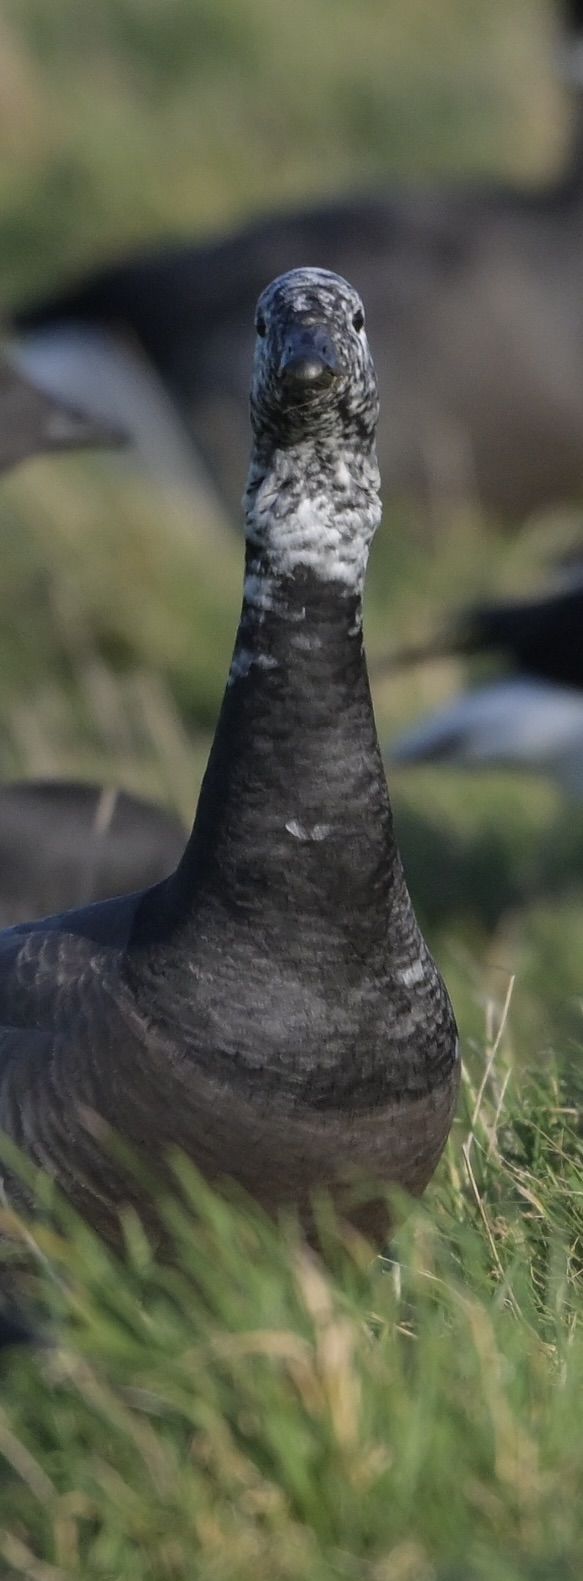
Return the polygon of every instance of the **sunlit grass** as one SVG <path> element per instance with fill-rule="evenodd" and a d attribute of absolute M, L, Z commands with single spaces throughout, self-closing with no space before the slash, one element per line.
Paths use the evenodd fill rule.
<path fill-rule="evenodd" d="M 481 1046 L 467 1055 L 460 1117 L 427 1204 L 406 1221 L 386 1259 L 375 1264 L 367 1247 L 320 1205 L 320 1255 L 306 1249 L 292 1220 L 275 1227 L 249 1204 L 230 1205 L 213 1194 L 183 1161 L 176 1164 L 177 1186 L 159 1205 L 171 1249 L 160 1262 L 133 1213 L 125 1213 L 125 1255 L 116 1259 L 62 1209 L 59 1229 L 34 1228 L 27 1288 L 52 1345 L 35 1356 L 13 1354 L 4 1374 L 0 1428 L 1 1548 L 8 1575 L 55 1581 L 63 1577 L 297 1578 L 347 1577 L 400 1581 L 576 1576 L 583 1556 L 583 1520 L 578 1490 L 583 1468 L 578 1402 L 583 1381 L 580 1269 L 583 1222 L 583 1147 L 579 1126 L 580 1080 L 562 1081 L 552 1062 L 541 1074 L 516 1073 L 509 1053 L 507 1015 L 490 1007 Z M 4 1228 L 13 1243 L 21 1237 L 17 1222 L 4 1213 Z"/>

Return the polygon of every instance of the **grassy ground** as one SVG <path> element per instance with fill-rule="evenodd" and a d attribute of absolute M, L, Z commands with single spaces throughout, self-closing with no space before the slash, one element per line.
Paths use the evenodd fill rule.
<path fill-rule="evenodd" d="M 180 1276 L 156 1271 L 137 1225 L 128 1222 L 128 1266 L 122 1272 L 86 1234 L 43 1243 L 45 1301 L 53 1305 L 60 1342 L 44 1359 L 11 1362 L 4 1380 L 0 1446 L 6 1465 L 1 1494 L 5 1574 L 55 1581 L 63 1576 L 123 1578 L 368 1578 L 372 1581 L 457 1581 L 580 1576 L 583 1540 L 578 1394 L 583 1363 L 579 1293 L 581 1162 L 578 1122 L 583 932 L 580 904 L 583 819 L 543 783 L 506 777 L 466 778 L 426 771 L 394 780 L 399 832 L 415 900 L 455 999 L 470 1074 L 458 1134 L 423 1213 L 402 1233 L 402 1272 L 371 1271 L 363 1249 L 326 1230 L 327 1273 L 300 1252 L 292 1228 L 279 1232 L 196 1191 L 201 1224 L 176 1227 Z M 550 71 L 551 14 L 541 0 L 394 0 L 302 0 L 286 9 L 254 0 L 103 0 L 90 6 L 67 0 L 0 1 L 0 290 L 8 303 L 96 258 L 166 231 L 202 233 L 274 204 L 384 179 L 483 171 L 536 178 L 558 160 L 567 123 Z M 241 544 L 170 493 L 156 495 L 115 460 L 35 462 L 1 484 L 0 510 L 0 770 L 102 777 L 163 799 L 189 819 L 225 677 L 240 595 Z M 449 606 L 483 593 L 534 587 L 549 551 L 578 532 L 577 516 L 533 522 L 518 539 L 486 531 L 477 517 L 452 522 L 428 545 L 396 511 L 385 519 L 374 550 L 367 594 L 368 648 L 421 638 Z M 441 664 L 416 675 L 376 683 L 375 702 L 382 736 L 445 695 L 461 677 L 457 664 Z M 477 1101 L 492 1044 L 490 1004 L 503 1004 L 512 973 L 516 978 L 504 1039 Z"/>
<path fill-rule="evenodd" d="M 161 1268 L 135 1218 L 125 1219 L 126 1257 L 119 1263 L 63 1212 L 61 1233 L 36 1228 L 30 1255 L 29 1291 L 51 1315 L 55 1345 L 36 1358 L 25 1352 L 5 1363 L 0 1411 L 0 1549 L 6 1578 L 161 1581 L 333 1581 L 547 1581 L 580 1577 L 583 1560 L 582 1451 L 579 1402 L 583 1378 L 581 1267 L 583 1149 L 578 1118 L 582 1082 L 564 1083 L 551 1061 L 540 1074 L 515 1074 L 503 1029 L 492 1014 L 481 1054 L 470 1053 L 455 1134 L 426 1203 L 403 1227 L 388 1259 L 372 1264 L 367 1246 L 335 1224 L 324 1202 L 320 1205 L 321 1259 L 302 1246 L 292 1222 L 274 1228 L 249 1205 L 221 1201 L 177 1163 L 177 1191 L 161 1208 L 174 1253 Z M 17 1243 L 20 1229 L 5 1212 L 2 1225 Z"/>

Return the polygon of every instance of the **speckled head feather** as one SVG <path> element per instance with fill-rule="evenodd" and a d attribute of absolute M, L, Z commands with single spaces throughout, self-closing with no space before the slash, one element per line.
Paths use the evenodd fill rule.
<path fill-rule="evenodd" d="M 378 400 L 376 376 L 364 326 L 364 309 L 358 293 L 340 276 L 318 268 L 301 268 L 279 277 L 266 288 L 259 300 L 256 314 L 257 336 L 251 391 L 251 415 L 254 443 L 245 501 L 247 540 L 268 554 L 271 575 L 289 575 L 300 564 L 322 578 L 337 580 L 357 590 L 362 588 L 369 544 L 380 519 L 379 478 L 375 447 Z M 310 343 L 324 363 L 322 376 L 290 383 L 288 375 L 291 351 Z"/>
<path fill-rule="evenodd" d="M 343 278 L 323 269 L 303 268 L 290 271 L 274 280 L 260 296 L 256 314 L 257 336 L 251 390 L 251 415 L 255 439 L 262 439 L 266 433 L 278 444 L 297 443 L 308 434 L 312 439 L 335 436 L 342 442 L 351 437 L 365 443 L 373 438 L 379 410 L 376 375 L 364 326 L 365 322 L 363 303 L 354 288 Z M 281 376 L 288 336 L 301 325 L 321 326 L 329 333 L 341 370 L 328 386 L 303 389 L 300 401 Z"/>

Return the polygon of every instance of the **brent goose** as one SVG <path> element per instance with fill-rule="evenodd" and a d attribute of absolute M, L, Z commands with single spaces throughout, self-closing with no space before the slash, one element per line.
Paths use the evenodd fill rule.
<path fill-rule="evenodd" d="M 456 617 L 446 630 L 425 643 L 399 650 L 375 660 L 374 673 L 378 674 L 444 656 L 499 655 L 514 674 L 583 691 L 583 590 L 579 557 L 572 572 L 567 573 L 567 585 L 528 599 L 508 600 L 475 606 Z"/>
<path fill-rule="evenodd" d="M 111 787 L 61 780 L 17 781 L 0 786 L 0 927 L 99 900 L 158 881 L 172 871 L 184 848 L 184 830 L 179 820 L 154 803 Z"/>
<path fill-rule="evenodd" d="M 103 1233 L 115 1235 L 117 1205 L 132 1193 L 127 1176 L 99 1144 L 86 1112 L 93 1110 L 149 1160 L 178 1145 L 212 1181 L 231 1176 L 269 1210 L 296 1202 L 309 1228 L 311 1193 L 327 1187 L 354 1222 L 378 1242 L 387 1234 L 386 1186 L 421 1194 L 437 1164 L 451 1125 L 459 1078 L 459 1053 L 451 1003 L 414 918 L 397 848 L 372 709 L 362 637 L 362 592 L 369 545 L 380 518 L 375 437 L 378 397 L 360 297 L 345 281 L 322 269 L 302 268 L 275 280 L 259 298 L 251 398 L 253 444 L 246 494 L 246 556 L 243 604 L 229 677 L 191 836 L 175 874 L 152 888 L 0 934 L 0 1125 Z M 355 1174 L 377 1185 L 356 1205 L 346 1184 Z M 23 1190 L 13 1179 L 8 1186 L 17 1202 Z"/>
<path fill-rule="evenodd" d="M 463 693 L 404 731 L 390 743 L 388 758 L 393 764 L 409 765 L 429 763 L 480 769 L 496 767 L 538 772 L 551 777 L 567 795 L 579 799 L 583 797 L 583 696 L 571 689 L 518 677 L 478 686 Z"/>
<path fill-rule="evenodd" d="M 162 381 L 145 358 L 119 345 L 114 334 L 85 325 L 64 324 L 27 339 L 13 342 L 10 348 L 13 363 L 50 395 L 73 402 L 98 423 L 112 425 L 131 435 L 131 441 L 154 477 L 164 476 L 177 488 L 190 495 L 196 493 L 200 507 L 217 520 L 215 492 L 210 485 L 191 438 L 177 418 L 176 408 Z"/>
<path fill-rule="evenodd" d="M 55 781 L 47 782 L 19 782 L 0 786 L 0 926 L 114 894 L 161 877 L 170 872 L 184 844 L 180 823 L 164 811 L 137 798 L 99 786 Z M 38 453 L 120 443 L 121 435 L 96 420 L 87 417 L 36 387 L 0 350 L 0 473 Z"/>
<path fill-rule="evenodd" d="M 6 352 L 0 349 L 0 472 L 4 472 L 26 459 L 40 453 L 103 445 L 116 445 L 124 441 L 123 424 L 113 428 L 110 422 L 86 415 L 58 394 L 49 394 L 35 382 L 34 375 L 27 377 Z"/>
<path fill-rule="evenodd" d="M 583 2 L 561 6 L 563 25 L 562 68 L 573 94 L 575 126 L 571 158 L 560 179 L 540 188 L 481 186 L 372 193 L 262 220 L 216 244 L 175 243 L 120 259 L 50 298 L 15 315 L 15 326 L 29 334 L 26 367 L 39 369 L 60 388 L 86 394 L 88 360 L 94 357 L 97 335 L 105 334 L 118 359 L 132 359 L 135 377 L 145 357 L 175 403 L 231 515 L 238 521 L 240 483 L 247 457 L 247 378 L 254 302 L 268 278 L 311 257 L 355 281 L 365 299 L 376 350 L 382 405 L 378 452 L 385 492 L 412 497 L 425 515 L 472 499 L 503 520 L 521 520 L 532 511 L 580 495 L 583 478 L 583 141 L 581 130 Z M 124 398 L 124 413 L 143 449 L 151 455 L 151 428 L 144 435 L 141 413 Z M 65 354 L 67 385 L 60 385 Z"/>
<path fill-rule="evenodd" d="M 391 761 L 405 763 L 439 762 L 471 767 L 504 766 L 536 770 L 554 778 L 568 795 L 583 796 L 583 590 L 580 585 L 569 585 L 544 596 L 479 606 L 462 615 L 451 629 L 425 645 L 400 651 L 375 665 L 377 672 L 444 655 L 501 655 L 509 673 L 499 680 L 471 688 L 403 732 L 390 746 Z"/>

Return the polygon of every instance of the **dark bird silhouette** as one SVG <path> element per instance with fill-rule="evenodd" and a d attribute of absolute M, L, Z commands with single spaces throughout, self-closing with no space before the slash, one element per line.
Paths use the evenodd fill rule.
<path fill-rule="evenodd" d="M 531 598 L 477 605 L 454 619 L 447 629 L 425 643 L 403 648 L 376 660 L 373 673 L 382 674 L 440 657 L 486 655 L 499 657 L 511 673 L 583 691 L 583 585 L 567 586 Z"/>
<path fill-rule="evenodd" d="M 181 822 L 162 808 L 139 797 L 105 786 L 56 780 L 52 781 L 17 781 L 0 786 L 0 927 L 99 900 L 161 880 L 174 868 L 184 848 L 185 834 Z"/>
<path fill-rule="evenodd" d="M 10 1306 L 0 1309 L 0 1352 L 20 1346 L 34 1344 L 45 1345 L 48 1341 L 29 1324 L 25 1317 Z"/>
<path fill-rule="evenodd" d="M 369 544 L 380 518 L 375 440 L 378 397 L 360 297 L 342 278 L 308 267 L 282 276 L 259 299 L 251 399 L 253 445 L 245 499 L 246 551 L 243 603 L 228 682 L 190 839 L 175 874 L 153 888 L 5 931 L 0 937 L 0 1124 L 30 1159 L 53 1175 L 73 1203 L 105 1234 L 115 1234 L 117 1206 L 133 1189 L 86 1120 L 92 1110 L 150 1161 L 177 1145 L 215 1182 L 230 1176 L 271 1211 L 296 1202 L 309 1228 L 311 1193 L 327 1187 L 355 1223 L 378 1241 L 387 1236 L 387 1186 L 421 1194 L 436 1166 L 451 1124 L 460 1071 L 456 1029 L 447 993 L 416 924 L 400 863 L 373 716 L 362 637 L 362 591 Z M 366 1202 L 355 1203 L 345 1182 L 356 1173 L 373 1183 Z M 12 1179 L 6 1187 L 18 1203 L 23 1189 Z"/>
<path fill-rule="evenodd" d="M 0 926 L 103 897 L 159 879 L 172 869 L 184 844 L 181 825 L 163 810 L 127 794 L 99 786 L 56 782 L 11 783 L 0 787 Z M 9 357 L 0 351 L 0 471 L 6 471 L 34 454 L 119 443 L 122 437 L 106 425 L 84 415 L 38 388 L 13 365 Z"/>
<path fill-rule="evenodd" d="M 484 768 L 493 765 L 527 768 L 551 775 L 569 795 L 583 796 L 583 586 L 568 586 L 531 599 L 478 606 L 458 618 L 450 628 L 426 644 L 402 650 L 375 663 L 376 673 L 447 655 L 499 657 L 505 666 L 502 677 L 466 691 L 404 731 L 389 747 L 392 761 L 402 763 L 440 762 Z"/>
<path fill-rule="evenodd" d="M 17 782 L 0 787 L 0 926 L 62 908 L 111 895 L 141 883 L 154 882 L 172 869 L 183 847 L 185 838 L 178 822 L 162 810 L 135 797 L 103 787 L 62 782 Z M 0 350 L 0 473 L 37 454 L 122 443 L 122 434 L 104 422 L 88 416 L 35 386 Z M 0 1351 L 32 1343 L 45 1343 L 34 1327 L 10 1304 L 0 1306 Z"/>
<path fill-rule="evenodd" d="M 25 363 L 61 385 L 65 345 L 67 389 L 76 389 L 76 365 L 85 394 L 87 364 L 100 333 L 118 365 L 123 354 L 136 373 L 145 361 L 170 395 L 231 514 L 238 519 L 240 483 L 247 452 L 247 369 L 252 346 L 252 310 L 259 292 L 273 275 L 317 256 L 325 266 L 353 279 L 367 302 L 368 319 L 376 350 L 381 399 L 379 459 L 386 493 L 411 496 L 425 516 L 471 500 L 502 520 L 520 521 L 532 511 L 580 495 L 583 481 L 583 143 L 580 124 L 583 4 L 563 5 L 563 69 L 576 99 L 576 125 L 570 162 L 561 179 L 539 189 L 475 184 L 451 189 L 383 191 L 260 220 L 223 241 L 198 246 L 182 241 L 120 259 L 15 316 L 15 324 L 29 335 Z M 144 452 L 151 454 L 151 427 L 144 432 L 140 403 L 125 402 L 124 414 Z"/>
<path fill-rule="evenodd" d="M 443 764 L 481 770 L 494 767 L 537 772 L 551 777 L 567 795 L 578 799 L 583 797 L 583 697 L 574 691 L 518 677 L 481 685 L 462 693 L 433 713 L 409 727 L 390 743 L 387 760 L 394 764 L 409 765 L 426 763 Z"/>
<path fill-rule="evenodd" d="M 39 453 L 68 450 L 90 446 L 108 446 L 124 443 L 123 428 L 114 428 L 104 420 L 99 420 L 80 411 L 57 394 L 49 394 L 24 375 L 8 355 L 0 349 L 0 472 L 7 470 L 24 460 Z"/>

